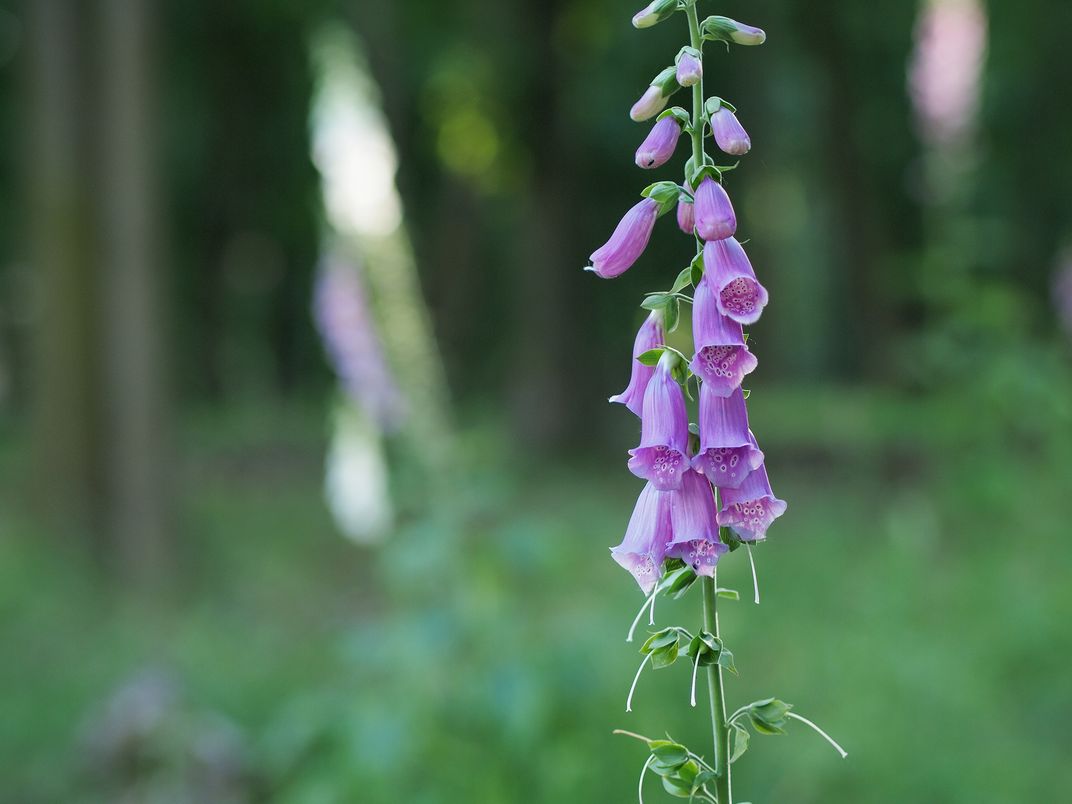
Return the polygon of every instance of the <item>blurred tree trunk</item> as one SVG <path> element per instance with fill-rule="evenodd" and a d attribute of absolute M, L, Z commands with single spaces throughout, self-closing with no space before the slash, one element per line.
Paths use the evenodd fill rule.
<path fill-rule="evenodd" d="M 556 21 L 562 4 L 554 0 L 524 5 L 527 14 L 521 29 L 531 32 L 531 64 L 542 65 L 529 83 L 525 107 L 532 118 L 525 130 L 538 133 L 529 144 L 533 158 L 532 185 L 521 210 L 519 264 L 515 277 L 512 320 L 517 324 L 518 363 L 525 370 L 508 373 L 517 383 L 513 390 L 513 430 L 528 448 L 548 450 L 565 442 L 570 423 L 564 393 L 567 372 L 579 373 L 577 362 L 565 358 L 572 318 L 568 311 L 565 270 L 580 264 L 576 257 L 571 261 L 564 240 L 570 194 L 567 190 L 576 180 L 565 157 L 569 150 L 563 140 L 558 88 L 564 80 L 554 40 Z"/>
<path fill-rule="evenodd" d="M 107 525 L 121 572 L 128 578 L 148 583 L 161 579 L 168 563 L 169 468 L 163 369 L 161 286 L 163 258 L 160 242 L 157 160 L 153 145 L 158 139 L 153 127 L 154 73 L 151 54 L 152 0 L 108 0 L 100 5 L 100 29 L 102 38 L 100 164 L 102 290 L 104 375 L 103 388 L 107 501 Z"/>
<path fill-rule="evenodd" d="M 32 55 L 30 76 L 33 116 L 30 128 L 31 252 L 35 270 L 35 326 L 33 348 L 34 490 L 38 505 L 60 530 L 97 532 L 99 495 L 97 454 L 100 439 L 97 427 L 94 300 L 94 285 L 89 194 L 84 168 L 86 144 L 83 103 L 87 86 L 84 8 L 64 0 L 38 0 L 30 5 L 29 32 Z"/>
<path fill-rule="evenodd" d="M 167 516 L 164 395 L 162 391 L 161 326 L 157 280 L 161 265 L 150 105 L 152 70 L 148 56 L 149 0 L 111 0 L 92 7 L 60 0 L 40 0 L 31 5 L 29 24 L 33 54 L 31 84 L 34 113 L 31 134 L 32 252 L 36 275 L 35 346 L 33 402 L 35 487 L 40 505 L 60 531 L 91 540 L 99 558 L 133 582 L 157 581 L 165 568 Z"/>

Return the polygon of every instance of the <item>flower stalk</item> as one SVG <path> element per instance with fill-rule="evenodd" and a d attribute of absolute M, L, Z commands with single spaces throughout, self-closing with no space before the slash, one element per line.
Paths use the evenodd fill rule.
<path fill-rule="evenodd" d="M 732 804 L 728 744 L 729 740 L 721 663 L 716 663 L 708 666 L 708 684 L 716 776 L 714 783 L 716 798 L 720 804 Z M 698 167 L 705 164 L 706 158 L 703 141 L 705 100 L 702 75 L 692 87 L 693 107 L 691 139 L 692 145 L 692 164 Z M 717 605 L 717 569 L 712 576 L 702 578 L 703 609 L 705 630 L 720 639 Z M 699 52 L 702 64 L 703 42 L 695 3 L 689 3 L 685 10 L 690 36 L 690 46 Z M 703 244 L 697 240 L 697 254 L 703 253 Z"/>
<path fill-rule="evenodd" d="M 744 545 L 750 563 L 756 605 L 759 592 L 751 546 L 766 539 L 768 529 L 787 507 L 772 491 L 763 454 L 750 428 L 743 379 L 759 365 L 744 329 L 759 320 L 770 298 L 736 235 L 738 220 L 722 177 L 737 165 L 718 166 L 704 150 L 708 131 L 719 151 L 739 157 L 751 149 L 751 140 L 736 116 L 738 107 L 719 97 L 704 98 L 703 44 L 710 40 L 729 45 L 757 45 L 766 40 L 763 30 L 718 15 L 699 21 L 696 0 L 654 0 L 633 19 L 637 28 L 646 28 L 684 12 L 690 39 L 678 52 L 674 66 L 660 71 L 630 113 L 635 122 L 658 117 L 634 156 L 637 167 L 654 171 L 671 161 L 680 134 L 688 132 L 692 150 L 681 181 L 658 180 L 641 191 L 642 200 L 627 213 L 606 244 L 591 255 L 589 270 L 610 280 L 630 269 L 642 256 L 657 219 L 676 207 L 677 226 L 694 239 L 694 255 L 670 286 L 646 294 L 641 306 L 649 315 L 635 336 L 629 385 L 609 401 L 622 404 L 640 419 L 640 443 L 629 452 L 628 469 L 644 481 L 621 543 L 611 549 L 612 559 L 631 574 L 646 597 L 628 631 L 630 643 L 645 614 L 654 628 L 657 597 L 681 598 L 694 586 L 700 587 L 703 629 L 696 633 L 676 624 L 651 633 L 640 648 L 643 657 L 627 695 L 625 711 L 630 712 L 644 668 L 656 671 L 682 661 L 690 670 L 689 704 L 696 707 L 699 672 L 704 667 L 709 701 L 713 753 L 693 751 L 671 739 L 653 739 L 618 731 L 646 743 L 650 752 L 639 780 L 638 799 L 642 801 L 646 775 L 660 776 L 664 790 L 676 797 L 713 804 L 733 804 L 731 767 L 748 748 L 750 734 L 782 735 L 791 721 L 808 725 L 844 755 L 840 746 L 814 723 L 790 711 L 791 705 L 774 698 L 752 702 L 727 717 L 725 671 L 737 675 L 736 661 L 720 635 L 718 597 L 741 600 L 736 589 L 719 589 L 716 579 L 718 561 Z M 691 306 L 693 351 L 689 357 L 669 344 L 681 314 L 681 301 Z M 683 87 L 692 90 L 692 114 L 677 105 L 663 111 L 670 97 Z M 696 423 L 690 423 L 690 408 L 698 413 Z"/>

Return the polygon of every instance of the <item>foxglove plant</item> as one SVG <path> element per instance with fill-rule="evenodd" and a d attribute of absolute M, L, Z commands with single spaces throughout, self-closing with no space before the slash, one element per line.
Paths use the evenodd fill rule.
<path fill-rule="evenodd" d="M 751 140 L 737 117 L 737 107 L 720 97 L 704 97 L 703 46 L 709 41 L 748 46 L 765 42 L 763 30 L 719 15 L 699 21 L 695 0 L 655 0 L 633 17 L 634 27 L 647 28 L 684 13 L 690 39 L 678 52 L 673 64 L 660 72 L 629 112 L 635 122 L 658 118 L 634 157 L 639 168 L 656 169 L 670 161 L 681 134 L 688 134 L 692 148 L 680 181 L 659 181 L 644 189 L 641 200 L 623 218 L 607 243 L 591 255 L 589 270 L 606 279 L 618 276 L 634 265 L 645 250 L 656 220 L 675 208 L 678 228 L 694 237 L 696 254 L 667 290 L 648 294 L 641 306 L 650 313 L 635 338 L 630 381 L 624 392 L 610 398 L 640 417 L 640 444 L 629 452 L 628 470 L 645 481 L 621 543 L 610 550 L 615 561 L 632 574 L 646 598 L 626 637 L 631 642 L 645 611 L 653 627 L 658 595 L 678 599 L 697 586 L 701 589 L 703 625 L 694 633 L 681 626 L 669 626 L 650 634 L 640 649 L 643 658 L 625 703 L 629 712 L 644 668 L 662 669 L 684 658 L 691 667 L 690 705 L 695 706 L 699 668 L 705 668 L 713 734 L 713 752 L 704 755 L 670 739 L 653 739 L 618 730 L 645 743 L 650 753 L 641 771 L 638 795 L 642 803 L 645 775 L 650 771 L 661 777 L 665 790 L 678 798 L 732 804 L 731 766 L 747 750 L 750 734 L 783 734 L 790 720 L 804 723 L 824 737 L 844 757 L 846 752 L 820 728 L 774 697 L 752 702 L 727 715 L 723 673 L 737 673 L 733 656 L 719 634 L 718 598 L 739 600 L 737 591 L 717 587 L 718 561 L 744 545 L 751 567 L 757 605 L 759 597 L 751 546 L 762 541 L 787 504 L 772 492 L 763 454 L 749 425 L 743 381 L 758 365 L 743 328 L 759 320 L 769 299 L 736 235 L 739 222 L 722 180 L 736 165 L 719 165 L 704 149 L 708 132 L 721 152 L 738 157 L 751 151 Z M 693 356 L 689 358 L 665 342 L 678 325 L 682 301 L 692 305 Z M 665 108 L 671 96 L 682 87 L 691 88 L 693 110 Z M 689 404 L 698 398 L 697 424 L 689 424 Z"/>

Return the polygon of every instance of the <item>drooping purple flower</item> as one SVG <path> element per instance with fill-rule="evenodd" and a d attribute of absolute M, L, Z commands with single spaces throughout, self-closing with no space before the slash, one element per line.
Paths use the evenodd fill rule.
<path fill-rule="evenodd" d="M 621 545 L 611 548 L 612 556 L 617 563 L 632 574 L 645 594 L 650 594 L 661 575 L 661 567 L 665 554 L 666 545 L 672 537 L 671 504 L 671 492 L 661 492 L 649 482 L 640 493 Z"/>
<path fill-rule="evenodd" d="M 642 432 L 639 446 L 630 451 L 629 469 L 633 474 L 650 481 L 658 490 L 672 490 L 680 487 L 681 475 L 690 467 L 687 455 L 688 437 L 688 417 L 682 388 L 672 377 L 671 370 L 676 357 L 672 352 L 665 352 L 646 388 L 642 412 Z"/>
<path fill-rule="evenodd" d="M 656 122 L 647 136 L 636 152 L 635 159 L 637 166 L 646 169 L 657 168 L 664 164 L 671 158 L 677 145 L 681 132 L 681 126 L 678 120 L 672 115 L 667 115 Z"/>
<path fill-rule="evenodd" d="M 676 81 L 683 87 L 689 87 L 699 83 L 703 76 L 702 62 L 697 53 L 689 49 L 683 49 L 679 54 L 676 61 Z"/>
<path fill-rule="evenodd" d="M 658 213 L 658 203 L 650 198 L 644 198 L 630 209 L 621 220 L 608 241 L 590 256 L 591 266 L 585 269 L 593 272 L 602 278 L 613 278 L 619 276 L 631 267 L 643 252 L 649 241 Z"/>
<path fill-rule="evenodd" d="M 717 294 L 717 305 L 719 312 L 737 322 L 747 325 L 757 321 L 769 299 L 768 291 L 759 283 L 749 260 L 740 243 L 733 236 L 722 240 L 706 242 L 704 250 L 705 281 L 709 281 Z"/>
<path fill-rule="evenodd" d="M 695 218 L 697 234 L 706 241 L 716 241 L 730 237 L 736 232 L 737 224 L 734 209 L 727 193 L 720 183 L 706 176 L 695 193 Z"/>
<path fill-rule="evenodd" d="M 679 199 L 676 211 L 677 223 L 681 231 L 690 235 L 694 234 L 695 223 L 694 204 L 683 195 Z"/>
<path fill-rule="evenodd" d="M 763 462 L 763 454 L 749 428 L 746 407 L 742 391 L 738 388 L 727 397 L 720 396 L 704 382 L 700 390 L 699 417 L 700 450 L 692 460 L 693 467 L 704 475 L 710 483 L 720 488 L 738 488 L 752 471 L 758 468 Z"/>
<path fill-rule="evenodd" d="M 750 138 L 732 110 L 723 105 L 712 116 L 710 122 L 714 138 L 719 148 L 727 154 L 736 155 L 743 155 L 749 152 L 751 145 Z"/>
<path fill-rule="evenodd" d="M 655 116 L 664 109 L 669 98 L 658 85 L 650 85 L 636 102 L 630 109 L 630 118 L 636 122 L 642 122 Z"/>
<path fill-rule="evenodd" d="M 655 372 L 655 367 L 643 365 L 636 358 L 648 351 L 664 345 L 665 337 L 660 313 L 652 312 L 640 328 L 635 339 L 632 355 L 632 371 L 630 381 L 626 389 L 619 394 L 609 397 L 609 402 L 623 404 L 638 417 L 642 416 L 645 391 L 649 381 Z"/>
<path fill-rule="evenodd" d="M 721 490 L 721 509 L 717 516 L 718 525 L 732 528 L 741 540 L 751 542 L 766 539 L 766 532 L 775 519 L 782 515 L 787 507 L 786 502 L 775 497 L 771 488 L 765 466 L 761 465 L 751 472 L 738 489 L 728 488 Z"/>
<path fill-rule="evenodd" d="M 716 395 L 725 397 L 741 386 L 744 377 L 757 367 L 759 361 L 749 350 L 745 341 L 741 324 L 723 315 L 718 309 L 718 297 L 706 273 L 696 289 L 693 301 L 692 328 L 696 353 L 690 365 L 691 371 L 703 380 L 703 385 Z"/>
<path fill-rule="evenodd" d="M 681 488 L 672 494 L 671 516 L 672 536 L 666 551 L 666 556 L 679 558 L 689 564 L 698 575 L 712 576 L 719 557 L 728 549 L 719 539 L 716 507 L 711 485 L 704 477 L 692 469 L 683 474 Z"/>

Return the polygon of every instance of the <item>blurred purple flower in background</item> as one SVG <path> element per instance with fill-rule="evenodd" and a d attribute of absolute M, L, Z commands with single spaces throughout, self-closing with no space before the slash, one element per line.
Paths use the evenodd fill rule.
<path fill-rule="evenodd" d="M 909 85 L 921 136 L 934 146 L 951 145 L 966 139 L 974 123 L 979 103 L 982 74 L 987 44 L 987 14 L 980 0 L 926 0 L 917 23 L 915 49 L 909 69 Z"/>
<path fill-rule="evenodd" d="M 1072 338 L 1072 246 L 1066 246 L 1060 253 L 1057 264 L 1052 285 L 1052 298 L 1060 323 L 1068 335 Z"/>
<path fill-rule="evenodd" d="M 346 393 L 383 432 L 395 431 L 404 420 L 406 406 L 385 359 L 381 342 L 367 302 L 358 265 L 337 253 L 329 252 L 321 262 L 314 292 L 314 317 L 330 361 Z"/>

